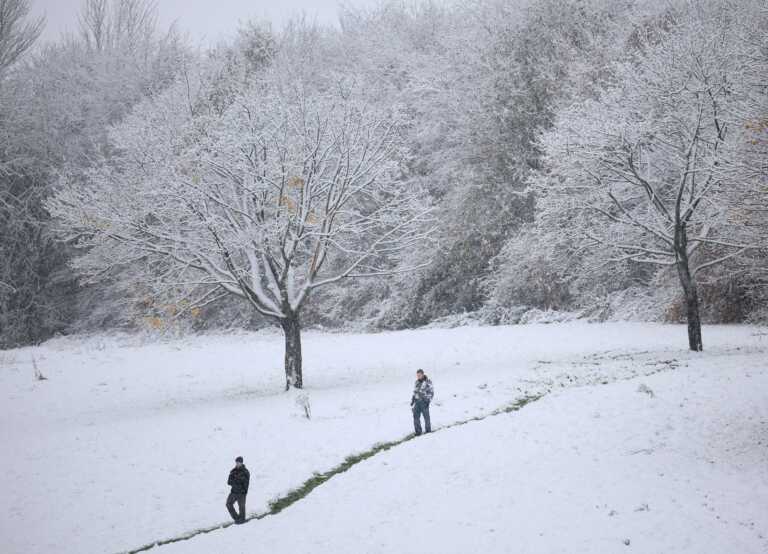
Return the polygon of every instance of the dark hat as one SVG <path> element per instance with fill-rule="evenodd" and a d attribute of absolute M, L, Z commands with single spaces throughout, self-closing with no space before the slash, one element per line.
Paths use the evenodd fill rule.
<path fill-rule="evenodd" d="M 243 458 L 242 456 L 238 456 L 235 460 L 237 462 L 241 463 L 243 462 Z"/>

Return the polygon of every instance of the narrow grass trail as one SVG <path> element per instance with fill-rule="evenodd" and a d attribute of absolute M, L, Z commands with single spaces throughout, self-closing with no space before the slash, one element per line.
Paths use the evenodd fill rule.
<path fill-rule="evenodd" d="M 390 449 L 415 439 L 416 435 L 412 433 L 400 439 L 378 443 L 366 450 L 349 456 L 342 462 L 328 471 L 314 474 L 300 486 L 270 502 L 268 510 L 246 516 L 246 523 L 257 521 L 279 513 L 309 495 L 313 490 L 338 475 L 345 472 L 354 466 Z M 547 395 L 552 389 L 548 386 L 545 391 L 538 394 L 530 394 L 516 399 L 510 403 L 489 412 L 453 422 L 433 429 L 432 433 L 435 433 L 501 415 L 515 412 Z M 641 373 L 635 373 L 614 379 L 584 382 L 579 380 L 562 384 L 566 388 L 605 385 L 613 381 L 622 381 L 636 378 L 641 375 L 647 376 L 666 371 L 674 371 L 681 363 L 676 359 L 663 359 L 645 363 L 652 368 Z M 120 554 L 135 554 L 165 545 L 186 541 L 190 539 L 235 525 L 234 521 L 230 521 L 196 529 L 176 536 L 149 542 L 137 548 L 121 552 Z"/>
<path fill-rule="evenodd" d="M 349 456 L 340 464 L 328 471 L 315 474 L 304 482 L 301 486 L 270 502 L 269 509 L 265 512 L 248 515 L 245 522 L 257 521 L 279 513 L 307 496 L 315 489 L 337 475 L 345 472 L 354 466 L 380 453 L 417 438 L 415 434 L 411 433 L 401 439 L 377 444 L 365 451 Z M 528 396 L 518 399 L 512 403 L 486 414 L 469 418 L 438 427 L 431 432 L 435 433 L 459 426 L 484 420 L 492 417 L 517 411 L 525 406 L 542 398 L 544 394 Z M 156 547 L 189 540 L 197 536 L 233 526 L 234 522 L 230 521 L 199 529 L 174 537 L 154 541 L 120 554 L 134 554 L 147 551 Z"/>

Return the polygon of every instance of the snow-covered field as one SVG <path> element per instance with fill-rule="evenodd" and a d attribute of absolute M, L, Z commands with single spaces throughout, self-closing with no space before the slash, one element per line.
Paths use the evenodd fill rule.
<path fill-rule="evenodd" d="M 768 339 L 765 329 L 743 326 L 705 327 L 705 353 L 687 353 L 685 329 L 678 325 L 569 323 L 510 327 L 438 329 L 368 335 L 304 334 L 305 378 L 314 418 L 303 418 L 293 396 L 282 393 L 282 337 L 272 333 L 196 337 L 143 345 L 138 337 L 59 339 L 39 347 L 0 352 L 0 397 L 4 402 L 0 426 L 0 552 L 119 552 L 225 521 L 226 476 L 236 455 L 243 455 L 252 474 L 248 512 L 264 512 L 270 500 L 296 487 L 317 471 L 325 471 L 377 442 L 400 439 L 412 430 L 408 405 L 415 368 L 423 367 L 436 383 L 433 422 L 437 427 L 487 413 L 528 394 L 549 393 L 521 410 L 452 428 L 393 447 L 337 476 L 280 514 L 156 549 L 177 552 L 618 552 L 765 553 L 768 549 Z M 48 380 L 34 381 L 32 359 Z M 642 383 L 655 393 L 637 391 Z"/>

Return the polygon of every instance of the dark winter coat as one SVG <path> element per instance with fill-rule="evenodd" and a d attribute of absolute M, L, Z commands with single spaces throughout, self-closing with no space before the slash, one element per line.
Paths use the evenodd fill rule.
<path fill-rule="evenodd" d="M 428 403 L 433 399 L 434 392 L 431 380 L 425 376 L 423 380 L 416 379 L 412 401 L 413 402 L 424 402 Z"/>
<path fill-rule="evenodd" d="M 229 475 L 228 483 L 231 487 L 231 494 L 247 494 L 249 485 L 250 473 L 244 465 L 243 466 L 232 469 Z"/>

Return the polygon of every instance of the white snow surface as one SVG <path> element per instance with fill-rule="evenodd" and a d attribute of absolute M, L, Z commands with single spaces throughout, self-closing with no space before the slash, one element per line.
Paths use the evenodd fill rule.
<path fill-rule="evenodd" d="M 363 335 L 304 333 L 305 382 L 313 417 L 307 421 L 292 395 L 282 392 L 282 336 L 269 332 L 192 337 L 149 344 L 130 336 L 55 339 L 39 347 L 0 352 L 0 398 L 4 399 L 0 428 L 0 553 L 119 552 L 225 521 L 226 477 L 236 455 L 243 455 L 251 473 L 248 512 L 265 512 L 269 501 L 376 443 L 402 438 L 411 431 L 409 401 L 415 368 L 424 367 L 436 386 L 432 410 L 434 427 L 489 413 L 525 395 L 547 393 L 517 412 L 485 418 L 406 442 L 342 472 L 281 513 L 151 550 L 196 553 L 227 552 L 325 553 L 356 552 L 538 552 L 768 553 L 768 332 L 750 326 L 708 326 L 704 328 L 705 353 L 688 353 L 684 326 L 575 323 L 423 330 Z M 47 381 L 33 380 L 33 358 Z"/>

